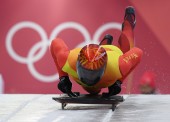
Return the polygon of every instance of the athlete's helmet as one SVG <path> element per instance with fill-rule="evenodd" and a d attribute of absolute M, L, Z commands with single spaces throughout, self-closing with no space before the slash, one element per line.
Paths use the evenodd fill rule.
<path fill-rule="evenodd" d="M 143 94 L 155 94 L 156 90 L 155 78 L 155 74 L 154 73 L 150 71 L 146 71 L 141 78 L 140 82 L 139 83 L 140 92 Z"/>
<path fill-rule="evenodd" d="M 140 84 L 139 82 L 140 86 L 147 85 L 152 88 L 155 89 L 156 88 L 155 81 L 155 74 L 154 73 L 150 71 L 146 71 L 143 75 L 140 80 Z"/>
<path fill-rule="evenodd" d="M 77 65 L 77 73 L 80 80 L 85 84 L 89 86 L 91 86 L 95 84 L 100 80 L 103 75 L 105 71 L 107 60 L 107 54 L 104 48 L 96 44 L 91 44 L 84 46 L 81 50 L 78 56 Z"/>

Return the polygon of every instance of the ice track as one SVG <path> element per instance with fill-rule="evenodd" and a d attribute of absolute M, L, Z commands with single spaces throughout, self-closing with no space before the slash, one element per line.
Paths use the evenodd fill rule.
<path fill-rule="evenodd" d="M 111 105 L 100 105 L 72 104 L 68 104 L 65 111 L 61 109 L 61 104 L 54 101 L 51 97 L 56 97 L 57 95 L 32 94 L 31 94 L 0 94 L 0 122 L 170 122 L 170 95 L 123 95 L 125 99 L 124 103 L 120 103 L 117 107 L 113 113 L 111 109 Z"/>

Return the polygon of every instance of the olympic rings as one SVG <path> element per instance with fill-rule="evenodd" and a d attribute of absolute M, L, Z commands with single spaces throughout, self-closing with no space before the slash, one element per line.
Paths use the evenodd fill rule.
<path fill-rule="evenodd" d="M 20 63 L 26 64 L 30 73 L 38 80 L 42 82 L 52 82 L 56 81 L 57 78 L 58 80 L 58 75 L 57 73 L 53 75 L 49 76 L 43 75 L 41 74 L 35 69 L 34 64 L 36 62 L 42 58 L 46 52 L 52 40 L 62 31 L 66 29 L 70 28 L 74 29 L 78 31 L 83 35 L 84 39 L 84 41 L 76 46 L 77 47 L 82 46 L 89 43 L 98 43 L 99 38 L 103 32 L 109 29 L 116 29 L 121 30 L 121 24 L 112 22 L 113 23 L 107 23 L 102 26 L 98 28 L 93 37 L 93 39 L 91 39 L 90 35 L 87 29 L 82 25 L 76 22 L 66 22 L 59 25 L 55 27 L 50 36 L 48 40 L 48 38 L 46 33 L 42 27 L 36 23 L 34 22 L 28 21 L 24 21 L 16 24 L 11 28 L 7 34 L 6 39 L 6 47 L 7 51 L 12 58 L 16 61 Z M 18 31 L 25 28 L 30 28 L 36 31 L 40 35 L 41 39 L 41 40 L 31 47 L 31 48 L 28 53 L 27 57 L 23 57 L 17 54 L 13 48 L 12 43 L 13 37 L 17 31 Z M 38 52 L 38 53 L 35 52 L 39 51 Z"/>

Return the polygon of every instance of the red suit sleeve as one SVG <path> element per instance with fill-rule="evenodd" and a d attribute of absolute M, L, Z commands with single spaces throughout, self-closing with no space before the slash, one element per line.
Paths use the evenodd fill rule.
<path fill-rule="evenodd" d="M 121 56 L 120 55 L 119 62 L 119 68 L 122 75 L 122 79 L 119 80 L 123 81 L 126 77 L 137 65 L 140 61 L 143 53 L 144 52 L 140 49 L 135 47 L 133 48 Z"/>
<path fill-rule="evenodd" d="M 51 44 L 50 48 L 51 54 L 55 63 L 57 70 L 59 74 L 59 77 L 63 76 L 67 76 L 68 74 L 62 71 L 62 68 L 67 60 L 67 58 L 69 54 L 69 50 L 67 46 L 63 40 L 58 38 L 56 39 L 54 39 Z"/>

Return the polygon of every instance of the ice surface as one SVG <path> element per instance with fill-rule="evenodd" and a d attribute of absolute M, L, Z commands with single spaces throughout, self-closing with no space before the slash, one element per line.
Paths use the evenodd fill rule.
<path fill-rule="evenodd" d="M 58 95 L 46 95 L 26 94 L 28 95 L 22 94 L 18 95 L 12 94 L 0 94 L 0 122 L 7 122 L 5 121 L 12 122 L 114 122 L 166 122 L 170 122 L 170 95 L 135 95 L 123 96 L 126 98 L 124 102 L 119 105 L 113 113 L 111 109 L 111 105 L 97 105 L 75 104 L 70 104 L 66 106 L 66 110 L 61 110 L 61 104 L 54 101 L 51 97 L 55 97 Z"/>

